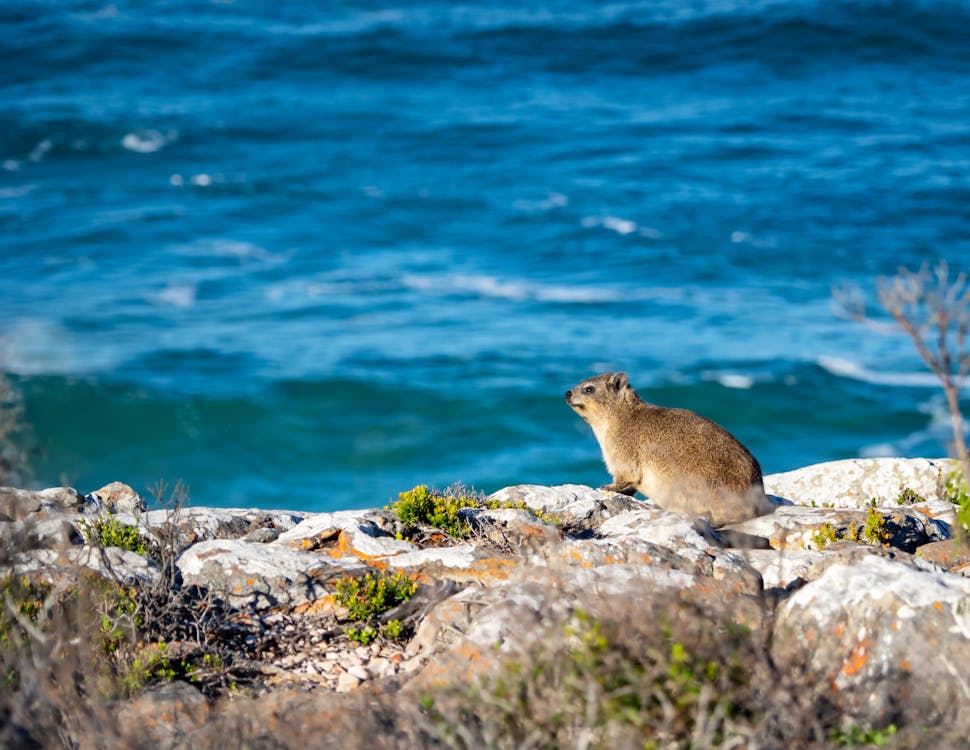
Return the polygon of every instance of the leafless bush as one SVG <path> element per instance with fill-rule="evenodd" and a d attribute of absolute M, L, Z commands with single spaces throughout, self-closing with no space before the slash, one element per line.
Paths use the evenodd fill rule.
<path fill-rule="evenodd" d="M 89 541 L 100 561 L 101 574 L 78 566 L 38 571 L 27 576 L 0 575 L 0 724 L 0 747 L 132 748 L 138 746 L 138 726 L 118 727 L 117 712 L 130 698 L 154 684 L 185 680 L 209 697 L 253 682 L 254 671 L 247 658 L 252 634 L 259 624 L 231 609 L 203 589 L 183 586 L 175 562 L 179 546 L 177 517 L 187 493 L 177 484 L 169 497 L 168 522 L 156 530 L 159 575 L 150 581 L 133 581 L 111 562 L 115 559 L 94 535 Z M 24 550 L 9 549 L 0 558 L 17 559 Z"/>
<path fill-rule="evenodd" d="M 900 329 L 910 337 L 921 357 L 939 379 L 944 392 L 951 419 L 953 435 L 953 452 L 960 464 L 965 483 L 970 482 L 970 460 L 966 443 L 960 400 L 961 391 L 970 372 L 970 278 L 965 270 L 952 276 L 948 263 L 943 259 L 931 268 L 926 262 L 916 271 L 900 268 L 895 276 L 879 278 L 877 284 L 877 302 L 893 321 L 892 325 L 870 317 L 863 293 L 856 286 L 846 285 L 832 291 L 836 301 L 846 315 L 877 330 Z"/>

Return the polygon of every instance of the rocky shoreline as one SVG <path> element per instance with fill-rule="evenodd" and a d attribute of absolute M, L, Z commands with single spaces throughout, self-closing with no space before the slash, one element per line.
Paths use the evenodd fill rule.
<path fill-rule="evenodd" d="M 970 705 L 970 679 L 960 666 L 970 662 L 970 556 L 953 534 L 958 507 L 947 494 L 950 461 L 921 459 L 860 459 L 827 463 L 765 478 L 777 507 L 772 514 L 716 531 L 704 519 L 666 512 L 646 502 L 577 485 L 508 487 L 489 497 L 489 507 L 464 507 L 459 515 L 471 533 L 458 540 L 429 528 L 417 533 L 387 508 L 321 513 L 185 507 L 176 512 L 148 509 L 135 491 L 118 482 L 84 496 L 67 487 L 34 492 L 0 487 L 0 575 L 55 576 L 66 568 L 90 568 L 128 587 L 169 585 L 204 593 L 239 633 L 251 682 L 245 701 L 249 715 L 276 704 L 281 694 L 425 691 L 460 680 L 468 684 L 496 671 L 508 655 L 518 653 L 583 609 L 590 594 L 618 601 L 647 600 L 655 594 L 700 602 L 761 636 L 774 665 L 824 688 L 845 726 L 878 727 L 951 721 L 953 705 Z M 208 722 L 215 705 L 188 681 L 174 689 L 149 688 L 121 712 L 159 742 L 172 741 L 173 726 Z M 419 585 L 412 597 L 372 619 L 374 639 L 348 637 L 348 612 L 338 599 L 339 582 L 400 573 Z M 169 545 L 170 561 L 92 542 L 90 519 L 107 518 Z M 167 715 L 160 706 L 181 706 L 171 720 L 145 724 L 143 717 Z M 384 629 L 393 621 L 400 635 L 386 638 Z"/>

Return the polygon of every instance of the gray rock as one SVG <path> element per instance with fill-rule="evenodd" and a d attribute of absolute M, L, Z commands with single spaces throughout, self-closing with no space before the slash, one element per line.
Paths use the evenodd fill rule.
<path fill-rule="evenodd" d="M 490 509 L 484 508 L 466 508 L 459 511 L 459 518 L 469 524 L 476 534 L 501 547 L 521 548 L 528 547 L 532 548 L 561 540 L 561 533 L 556 527 L 542 521 L 527 511 L 509 508 Z"/>
<path fill-rule="evenodd" d="M 718 537 L 707 520 L 698 516 L 671 512 L 641 504 L 639 508 L 618 514 L 604 521 L 597 529 L 597 537 L 614 540 L 631 537 L 681 551 L 687 548 L 702 551 L 718 546 Z"/>
<path fill-rule="evenodd" d="M 869 511 L 846 508 L 828 508 L 797 506 L 779 507 L 774 513 L 729 526 L 724 528 L 766 538 L 775 549 L 815 549 L 819 543 L 817 536 L 827 523 L 843 538 L 851 534 L 852 527 L 859 535 L 863 531 Z M 876 508 L 884 519 L 884 526 L 889 535 L 889 545 L 908 551 L 913 551 L 919 546 L 945 537 L 945 527 L 918 510 L 903 506 Z"/>
<path fill-rule="evenodd" d="M 341 531 L 355 529 L 369 512 L 365 510 L 354 510 L 312 514 L 303 519 L 297 524 L 280 535 L 278 542 L 282 544 L 287 544 L 304 549 L 315 549 L 322 545 L 336 540 Z"/>
<path fill-rule="evenodd" d="M 81 542 L 81 538 L 72 524 L 63 518 L 46 518 L 42 520 L 27 520 L 7 522 L 0 522 L 0 555 L 12 556 L 32 550 L 44 549 L 55 551 Z"/>
<path fill-rule="evenodd" d="M 337 580 L 349 575 L 361 576 L 371 569 L 354 559 L 336 559 L 327 555 L 297 550 L 279 541 L 267 544 L 247 542 L 240 540 L 208 540 L 194 545 L 180 555 L 176 562 L 185 584 L 200 586 L 239 608 L 265 609 L 277 607 L 288 608 L 314 601 L 333 592 Z"/>
<path fill-rule="evenodd" d="M 490 500 L 516 505 L 521 502 L 534 511 L 541 512 L 574 533 L 580 530 L 594 528 L 605 520 L 622 512 L 642 508 L 644 503 L 625 496 L 581 485 L 566 484 L 558 486 L 520 485 L 503 488 L 490 496 Z"/>
<path fill-rule="evenodd" d="M 244 541 L 256 543 L 267 543 L 275 541 L 281 533 L 276 529 L 264 527 L 260 527 L 251 531 L 242 538 Z"/>
<path fill-rule="evenodd" d="M 771 654 L 781 669 L 815 684 L 831 684 L 833 701 L 844 713 L 846 721 L 864 727 L 911 721 L 925 727 L 943 718 L 950 706 L 970 704 L 970 684 L 961 667 L 970 662 L 970 580 L 950 574 L 925 572 L 875 555 L 867 555 L 853 564 L 832 564 L 819 578 L 793 594 L 778 609 Z"/>
<path fill-rule="evenodd" d="M 105 577 L 128 585 L 139 582 L 155 582 L 160 574 L 160 569 L 157 563 L 133 552 L 116 548 L 103 548 L 86 545 L 81 545 L 59 550 L 53 549 L 40 549 L 17 556 L 1 569 L 5 573 L 22 574 L 36 572 L 55 575 L 72 573 L 72 569 L 83 568 L 99 573 Z"/>
<path fill-rule="evenodd" d="M 909 489 L 928 501 L 942 500 L 945 479 L 957 465 L 949 459 L 874 458 L 870 459 L 848 459 L 817 464 L 788 472 L 769 475 L 763 479 L 767 493 L 787 498 L 797 504 L 854 508 L 865 508 L 873 498 L 879 506 L 898 505 L 901 490 Z"/>
<path fill-rule="evenodd" d="M 808 581 L 813 566 L 824 558 L 825 553 L 821 551 L 793 549 L 777 550 L 742 550 L 737 553 L 761 574 L 764 586 L 768 588 L 787 588 L 795 584 Z"/>
<path fill-rule="evenodd" d="M 259 529 L 266 529 L 281 534 L 293 528 L 310 514 L 290 511 L 268 511 L 253 509 L 197 507 L 181 507 L 176 511 L 164 509 L 150 511 L 136 517 L 138 522 L 158 538 L 174 537 L 176 547 L 180 550 L 198 542 L 214 539 L 235 539 L 254 534 L 260 539 L 269 538 Z"/>
<path fill-rule="evenodd" d="M 524 558 L 501 554 L 473 543 L 469 543 L 451 547 L 435 547 L 422 549 L 393 556 L 386 559 L 386 565 L 391 569 L 432 581 L 443 579 L 462 581 L 473 581 L 490 585 L 507 580 L 517 567 L 524 563 Z"/>
<path fill-rule="evenodd" d="M 37 492 L 9 487 L 0 487 L 0 520 L 20 521 L 41 515 L 53 515 L 78 512 L 84 507 L 84 499 L 72 488 L 61 487 L 45 489 Z"/>
<path fill-rule="evenodd" d="M 147 510 L 145 502 L 137 492 L 129 486 L 121 482 L 115 481 L 89 494 L 86 499 L 91 506 L 98 512 L 121 513 L 126 513 L 130 514 L 141 513 Z"/>

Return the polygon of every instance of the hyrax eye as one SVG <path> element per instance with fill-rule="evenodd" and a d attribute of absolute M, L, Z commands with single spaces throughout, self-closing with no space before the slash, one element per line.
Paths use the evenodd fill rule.
<path fill-rule="evenodd" d="M 588 386 L 583 387 L 582 392 L 583 394 L 590 395 L 594 393 L 595 391 L 595 387 L 591 385 L 586 385 Z"/>

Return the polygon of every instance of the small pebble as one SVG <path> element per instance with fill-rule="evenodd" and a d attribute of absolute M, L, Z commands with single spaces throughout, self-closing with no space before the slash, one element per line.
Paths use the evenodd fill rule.
<path fill-rule="evenodd" d="M 336 687 L 337 692 L 348 692 L 355 689 L 360 686 L 361 680 L 357 677 L 348 673 L 346 673 L 341 675 L 337 680 Z"/>

